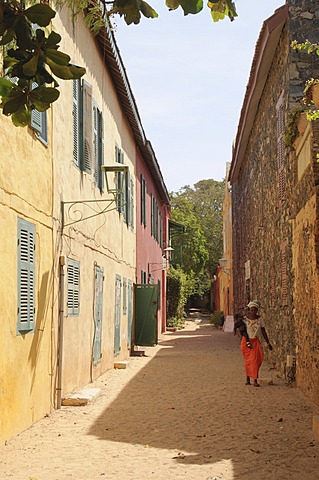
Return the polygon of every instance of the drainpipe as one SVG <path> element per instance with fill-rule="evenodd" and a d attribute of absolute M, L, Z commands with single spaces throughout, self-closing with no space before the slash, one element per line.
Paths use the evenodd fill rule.
<path fill-rule="evenodd" d="M 62 369 L 63 347 L 63 336 L 64 314 L 64 292 L 65 272 L 64 274 L 65 257 L 60 255 L 59 262 L 60 269 L 59 271 L 60 283 L 59 281 L 60 287 L 60 293 L 59 316 L 58 339 L 58 358 L 57 381 L 57 409 L 61 409 L 62 399 Z"/>

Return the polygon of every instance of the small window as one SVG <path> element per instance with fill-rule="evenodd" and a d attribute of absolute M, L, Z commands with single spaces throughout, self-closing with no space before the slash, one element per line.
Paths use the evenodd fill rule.
<path fill-rule="evenodd" d="M 79 307 L 80 301 L 79 297 L 80 289 L 80 263 L 74 260 L 68 259 L 67 266 L 67 314 L 70 316 L 79 316 Z"/>
<path fill-rule="evenodd" d="M 35 318 L 35 225 L 22 219 L 18 219 L 18 292 L 18 317 L 17 328 L 19 333 L 26 333 L 34 330 Z"/>

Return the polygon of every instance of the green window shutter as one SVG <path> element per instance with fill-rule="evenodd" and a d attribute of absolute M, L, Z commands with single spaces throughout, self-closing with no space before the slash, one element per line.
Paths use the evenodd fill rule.
<path fill-rule="evenodd" d="M 95 103 L 93 103 L 93 146 L 94 168 L 94 182 L 97 187 L 98 187 L 99 165 L 99 150 L 98 129 L 98 109 Z"/>
<path fill-rule="evenodd" d="M 131 189 L 130 176 L 129 172 L 125 172 L 125 182 L 124 209 L 124 220 L 128 226 L 131 222 L 131 217 L 130 219 L 131 213 Z"/>
<path fill-rule="evenodd" d="M 80 300 L 79 296 L 80 292 L 80 266 L 79 262 L 74 260 L 68 259 L 67 268 L 67 314 L 70 316 L 75 316 L 79 315 L 79 308 Z"/>
<path fill-rule="evenodd" d="M 142 174 L 141 177 L 141 222 L 145 227 L 147 223 L 146 203 L 146 182 Z"/>
<path fill-rule="evenodd" d="M 130 223 L 132 231 L 134 230 L 134 184 L 133 177 L 130 177 Z"/>
<path fill-rule="evenodd" d="M 154 198 L 152 193 L 151 196 L 151 235 L 154 236 Z"/>
<path fill-rule="evenodd" d="M 105 191 L 104 190 L 104 175 L 101 168 L 104 163 L 104 125 L 103 116 L 102 112 L 98 110 L 97 114 L 98 118 L 98 136 L 99 148 L 98 169 L 98 183 L 97 185 L 101 192 Z"/>
<path fill-rule="evenodd" d="M 34 330 L 35 314 L 35 225 L 22 219 L 18 219 L 18 315 L 17 328 L 20 333 Z"/>
<path fill-rule="evenodd" d="M 92 167 L 92 147 L 93 141 L 92 142 L 93 125 L 92 127 L 93 120 L 92 118 L 93 114 L 92 87 L 87 82 L 83 81 L 83 143 L 83 155 L 81 169 L 87 173 L 91 173 Z"/>
<path fill-rule="evenodd" d="M 76 166 L 80 169 L 80 160 L 82 153 L 82 146 L 83 138 L 81 120 L 81 80 L 73 80 L 72 101 L 73 101 L 72 106 L 73 133 L 73 161 Z"/>

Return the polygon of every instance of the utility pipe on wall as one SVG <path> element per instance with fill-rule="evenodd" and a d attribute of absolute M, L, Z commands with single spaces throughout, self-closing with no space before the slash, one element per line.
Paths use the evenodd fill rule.
<path fill-rule="evenodd" d="M 59 317 L 58 336 L 58 358 L 57 381 L 57 404 L 56 408 L 59 409 L 61 408 L 62 400 L 62 376 L 63 342 L 63 336 L 64 314 L 64 294 L 65 272 L 64 274 L 65 257 L 61 256 L 59 259 L 60 271 L 59 269 L 60 291 Z"/>

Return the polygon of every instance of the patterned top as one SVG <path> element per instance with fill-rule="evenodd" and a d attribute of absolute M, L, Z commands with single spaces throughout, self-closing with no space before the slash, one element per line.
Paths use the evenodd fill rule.
<path fill-rule="evenodd" d="M 261 332 L 261 328 L 265 326 L 263 320 L 260 316 L 258 319 L 253 320 L 246 317 L 244 317 L 244 321 L 246 325 L 247 329 L 248 337 L 252 339 L 253 339 L 260 336 Z"/>

